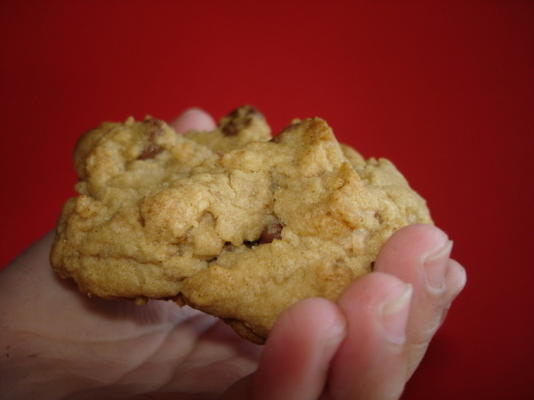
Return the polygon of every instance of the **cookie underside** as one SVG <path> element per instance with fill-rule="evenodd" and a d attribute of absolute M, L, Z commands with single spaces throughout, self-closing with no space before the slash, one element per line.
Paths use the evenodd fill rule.
<path fill-rule="evenodd" d="M 412 189 L 390 161 L 383 159 L 364 159 L 353 149 L 338 143 L 326 122 L 319 118 L 295 121 L 274 138 L 263 116 L 250 106 L 243 106 L 224 117 L 214 131 L 177 134 L 165 122 L 149 117 L 139 123 L 130 118 L 123 123 L 106 123 L 82 136 L 75 149 L 75 164 L 80 179 L 76 187 L 79 195 L 66 203 L 58 225 L 50 260 L 54 270 L 63 277 L 74 279 L 82 292 L 105 298 L 173 299 L 221 318 L 242 336 L 257 343 L 263 343 L 280 312 L 301 299 L 318 296 L 335 300 L 352 281 L 371 270 L 371 265 L 384 242 L 398 229 L 410 223 L 432 223 L 424 200 Z"/>

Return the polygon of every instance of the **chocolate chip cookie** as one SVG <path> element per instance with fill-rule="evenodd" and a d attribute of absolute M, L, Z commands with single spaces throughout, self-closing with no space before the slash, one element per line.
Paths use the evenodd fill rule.
<path fill-rule="evenodd" d="M 224 117 L 214 131 L 177 134 L 165 122 L 149 117 L 140 122 L 130 118 L 123 123 L 105 123 L 81 137 L 75 150 L 75 164 L 79 179 L 75 189 L 80 195 L 67 201 L 59 221 L 51 258 L 52 267 L 61 277 L 74 279 L 82 292 L 104 298 L 130 298 L 142 303 L 148 299 L 173 299 L 223 319 L 245 338 L 258 343 L 263 342 L 280 312 L 301 299 L 317 296 L 335 300 L 352 281 L 372 270 L 372 264 L 384 242 L 400 227 L 413 223 L 432 223 L 425 201 L 413 191 L 391 162 L 385 159 L 365 159 L 352 148 L 338 143 L 328 124 L 320 118 L 296 120 L 274 138 L 262 113 L 249 106 L 243 106 Z"/>

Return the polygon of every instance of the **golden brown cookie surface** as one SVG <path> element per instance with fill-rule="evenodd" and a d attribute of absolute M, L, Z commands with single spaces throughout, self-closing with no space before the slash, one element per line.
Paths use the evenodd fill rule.
<path fill-rule="evenodd" d="M 317 296 L 335 299 L 352 280 L 368 272 L 381 246 L 394 231 L 407 224 L 431 222 L 424 200 L 415 193 L 388 160 L 364 159 L 351 148 L 339 144 L 325 121 L 315 118 L 295 122 L 274 139 L 263 116 L 251 107 L 242 107 L 222 119 L 217 129 L 211 132 L 192 132 L 179 136 L 164 122 L 150 118 L 138 123 L 130 118 L 124 124 L 106 123 L 82 137 L 76 148 L 75 161 L 80 180 L 76 187 L 80 195 L 67 202 L 60 220 L 51 257 L 53 267 L 61 276 L 73 278 L 83 292 L 106 298 L 174 298 L 225 320 L 241 335 L 257 342 L 265 338 L 279 313 L 300 299 Z"/>

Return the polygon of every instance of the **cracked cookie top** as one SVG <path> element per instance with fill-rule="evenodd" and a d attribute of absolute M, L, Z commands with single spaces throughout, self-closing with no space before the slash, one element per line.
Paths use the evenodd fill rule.
<path fill-rule="evenodd" d="M 411 223 L 432 223 L 424 200 L 412 189 L 388 159 L 365 159 L 350 147 L 339 144 L 325 121 L 319 118 L 297 120 L 273 138 L 263 115 L 250 106 L 243 106 L 224 117 L 214 131 L 177 134 L 164 122 L 150 117 L 138 122 L 131 118 L 122 123 L 105 123 L 80 138 L 75 151 L 75 166 L 80 179 L 76 186 L 78 196 L 67 201 L 58 224 L 56 238 L 51 255 L 52 266 L 61 276 L 74 279 L 83 293 L 106 298 L 131 298 L 141 302 L 151 298 L 176 300 L 224 319 L 240 334 L 250 340 L 262 343 L 281 310 L 304 298 L 320 296 L 335 300 L 350 282 L 369 271 L 382 245 L 395 230 Z"/>

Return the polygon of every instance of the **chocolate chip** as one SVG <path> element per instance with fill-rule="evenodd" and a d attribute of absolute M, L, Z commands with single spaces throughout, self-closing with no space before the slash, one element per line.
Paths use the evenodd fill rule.
<path fill-rule="evenodd" d="M 383 216 L 382 216 L 380 212 L 376 211 L 375 210 L 374 216 L 376 220 L 377 220 L 379 224 L 383 224 L 384 222 Z"/>
<path fill-rule="evenodd" d="M 142 120 L 143 124 L 160 128 L 162 128 L 163 124 L 163 121 L 159 119 L 154 118 L 150 116 L 147 116 L 143 121 Z"/>
<path fill-rule="evenodd" d="M 140 160 L 144 160 L 153 158 L 158 154 L 163 151 L 162 147 L 152 143 L 149 143 L 145 148 L 141 154 L 138 158 Z"/>
<path fill-rule="evenodd" d="M 224 247 L 223 245 L 223 250 L 229 252 L 230 252 L 234 251 L 235 247 L 233 246 L 231 242 L 225 242 Z"/>
<path fill-rule="evenodd" d="M 255 117 L 258 118 L 264 118 L 263 114 L 260 112 L 254 107 L 249 105 L 245 105 L 233 111 L 231 114 L 234 118 L 236 118 L 240 116 L 245 119 L 251 119 Z"/>
<path fill-rule="evenodd" d="M 256 240 L 254 241 L 244 241 L 244 243 L 247 248 L 251 248 L 260 244 L 260 240 Z"/>
<path fill-rule="evenodd" d="M 144 160 L 154 158 L 158 154 L 163 151 L 163 148 L 155 143 L 158 136 L 163 135 L 163 126 L 162 121 L 151 118 L 146 118 L 142 123 L 148 127 L 148 144 L 143 150 L 141 154 L 137 159 Z"/>
<path fill-rule="evenodd" d="M 270 243 L 274 240 L 279 239 L 281 239 L 281 234 L 283 227 L 283 225 L 279 223 L 274 223 L 276 224 L 271 224 L 265 227 L 260 236 L 259 241 L 260 244 L 265 244 Z"/>
<path fill-rule="evenodd" d="M 374 261 L 370 263 L 370 267 L 371 271 L 374 271 L 375 262 Z"/>
<path fill-rule="evenodd" d="M 277 239 L 281 239 L 281 232 L 283 228 L 283 225 L 279 223 L 274 223 L 266 226 L 263 230 L 260 235 L 259 239 L 252 241 L 244 241 L 243 243 L 247 248 L 251 248 L 258 245 L 271 243 L 273 241 Z"/>
<path fill-rule="evenodd" d="M 251 106 L 242 106 L 230 112 L 227 116 L 222 119 L 221 124 L 221 130 L 225 136 L 234 136 L 238 134 L 240 130 L 247 128 L 252 122 L 254 118 L 265 118 L 258 110 Z"/>
<path fill-rule="evenodd" d="M 237 125 L 234 120 L 232 120 L 230 121 L 222 127 L 222 131 L 225 136 L 236 136 L 239 131 L 239 129 Z"/>

